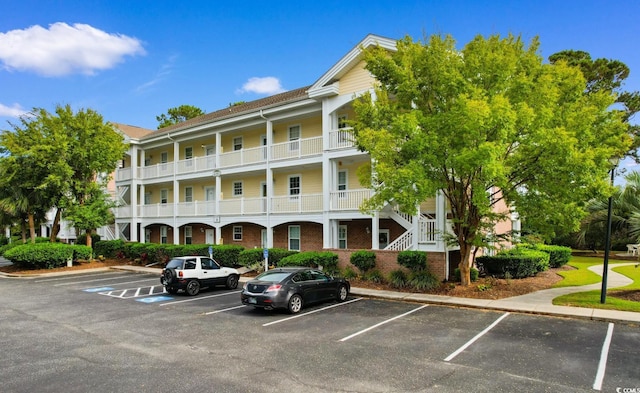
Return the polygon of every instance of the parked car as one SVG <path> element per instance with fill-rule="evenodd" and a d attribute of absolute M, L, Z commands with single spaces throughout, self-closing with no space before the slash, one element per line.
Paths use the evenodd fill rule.
<path fill-rule="evenodd" d="M 193 296 L 198 294 L 201 288 L 219 285 L 224 285 L 229 289 L 233 289 L 237 288 L 240 273 L 235 268 L 222 267 L 214 260 L 208 257 L 200 256 L 184 256 L 182 257 L 177 257 L 169 261 L 162 272 L 161 281 L 168 293 L 174 294 L 183 289 L 187 294 Z"/>
<path fill-rule="evenodd" d="M 334 277 L 316 269 L 306 268 L 285 267 L 269 270 L 259 275 L 245 284 L 241 293 L 241 299 L 243 304 L 266 309 L 284 308 L 293 314 L 298 313 L 307 304 L 331 300 L 342 302 L 347 299 L 350 289 L 350 284 L 346 279 L 339 277 Z"/>

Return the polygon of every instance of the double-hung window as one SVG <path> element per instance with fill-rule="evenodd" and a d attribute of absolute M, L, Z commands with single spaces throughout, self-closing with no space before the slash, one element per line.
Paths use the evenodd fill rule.
<path fill-rule="evenodd" d="M 184 239 L 184 244 L 192 244 L 192 226 L 185 226 L 184 233 L 185 238 Z"/>
<path fill-rule="evenodd" d="M 301 179 L 299 175 L 295 175 L 297 176 L 290 176 L 289 179 L 289 193 L 290 199 L 298 199 L 301 193 Z"/>
<path fill-rule="evenodd" d="M 292 225 L 288 227 L 288 236 L 289 250 L 294 251 L 300 251 L 300 226 L 298 225 Z"/>
<path fill-rule="evenodd" d="M 288 129 L 289 151 L 295 151 L 299 150 L 300 147 L 299 147 L 301 135 L 301 129 L 299 125 L 295 125 L 297 126 L 290 126 Z"/>
<path fill-rule="evenodd" d="M 185 191 L 184 200 L 186 202 L 193 202 L 193 188 L 191 187 L 185 187 Z"/>
<path fill-rule="evenodd" d="M 236 151 L 241 150 L 243 147 L 243 138 L 241 137 L 234 137 L 233 140 L 233 150 Z"/>
<path fill-rule="evenodd" d="M 236 181 L 234 182 L 233 183 L 233 196 L 240 197 L 243 195 L 243 182 L 241 181 Z"/>

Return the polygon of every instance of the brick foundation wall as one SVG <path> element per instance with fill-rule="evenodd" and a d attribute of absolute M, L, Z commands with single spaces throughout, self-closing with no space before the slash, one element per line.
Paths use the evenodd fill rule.
<path fill-rule="evenodd" d="M 391 271 L 404 268 L 397 264 L 397 258 L 399 251 L 377 250 L 372 250 L 376 255 L 376 268 L 385 275 L 388 275 Z M 446 278 L 446 257 L 445 253 L 431 252 L 427 252 L 427 265 L 430 272 L 437 276 L 439 280 L 444 281 Z M 351 254 L 360 250 L 346 249 L 325 249 L 325 251 L 329 251 L 337 254 L 339 259 L 338 266 L 340 269 L 344 269 L 349 265 L 357 271 L 357 269 L 350 264 L 350 260 Z"/>

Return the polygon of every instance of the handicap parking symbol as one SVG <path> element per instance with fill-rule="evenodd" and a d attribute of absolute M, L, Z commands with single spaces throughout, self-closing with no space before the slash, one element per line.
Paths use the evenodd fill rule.
<path fill-rule="evenodd" d="M 168 296 L 152 296 L 154 297 L 149 297 L 136 299 L 136 301 L 146 303 L 152 303 L 173 300 L 173 298 Z"/>
<path fill-rule="evenodd" d="M 99 292 L 103 292 L 112 290 L 115 288 L 109 287 L 99 287 L 95 288 L 89 288 L 82 290 L 85 292 L 92 293 Z"/>

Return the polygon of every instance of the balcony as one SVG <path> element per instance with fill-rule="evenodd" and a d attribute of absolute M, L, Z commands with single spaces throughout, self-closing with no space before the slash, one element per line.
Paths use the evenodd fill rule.
<path fill-rule="evenodd" d="M 338 149 L 351 148 L 355 147 L 355 140 L 353 134 L 353 129 L 350 127 L 329 131 L 329 149 Z"/>
<path fill-rule="evenodd" d="M 243 149 L 231 152 L 223 153 L 220 156 L 220 165 L 222 168 L 261 163 L 266 162 L 267 156 L 267 146 L 260 146 L 262 147 Z"/>
<path fill-rule="evenodd" d="M 358 189 L 356 190 L 351 190 L 335 191 L 330 193 L 330 210 L 335 211 L 358 210 L 364 201 L 372 196 L 373 191 L 370 189 Z"/>
<path fill-rule="evenodd" d="M 271 212 L 275 214 L 280 213 L 305 213 L 322 212 L 323 208 L 323 198 L 322 194 L 304 194 L 306 195 L 290 196 L 276 196 L 271 198 Z"/>
<path fill-rule="evenodd" d="M 266 214 L 267 204 L 267 198 L 233 198 L 235 199 L 221 200 L 220 203 L 220 215 L 245 215 Z"/>
<path fill-rule="evenodd" d="M 322 154 L 323 150 L 322 141 L 322 137 L 314 137 L 312 138 L 302 139 L 275 144 L 271 146 L 271 159 L 274 161 L 295 158 L 300 158 Z"/>

